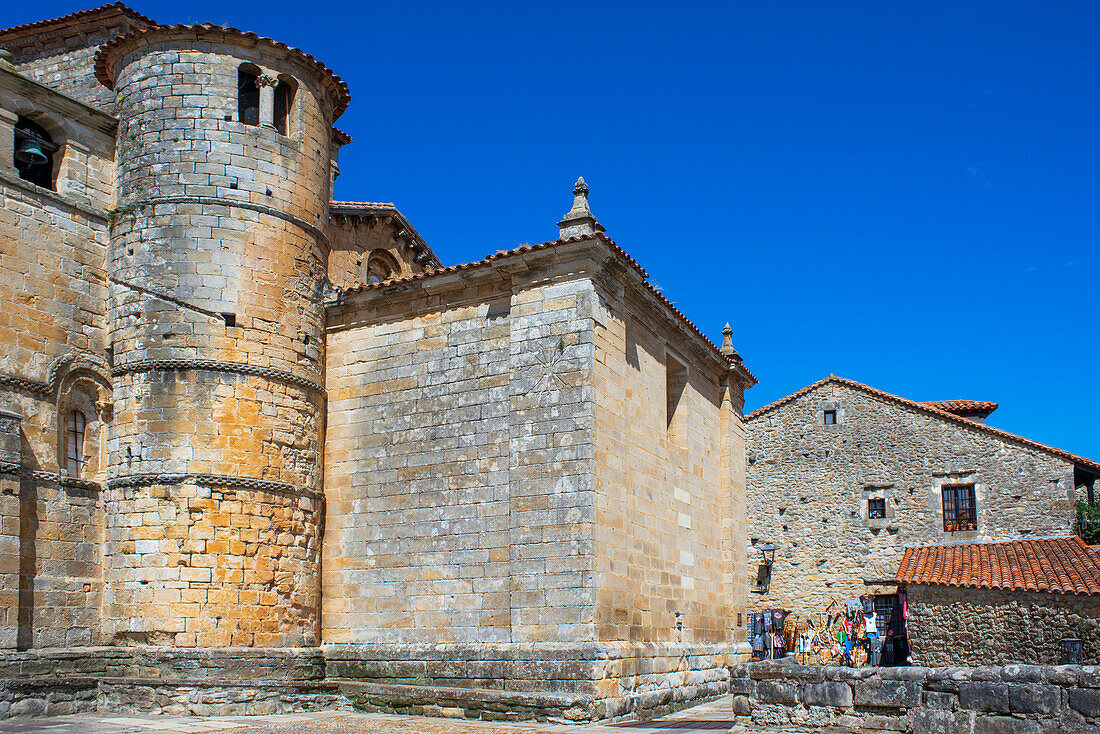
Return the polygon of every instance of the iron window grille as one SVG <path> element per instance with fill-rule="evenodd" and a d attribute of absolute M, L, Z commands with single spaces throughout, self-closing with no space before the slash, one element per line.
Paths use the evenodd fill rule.
<path fill-rule="evenodd" d="M 85 416 L 79 410 L 74 410 L 69 414 L 66 429 L 67 446 L 66 467 L 68 475 L 75 478 L 82 478 L 82 471 L 84 463 L 83 448 L 86 424 Z"/>
<path fill-rule="evenodd" d="M 976 506 L 975 493 L 973 484 L 965 485 L 945 485 L 942 489 L 942 497 L 944 528 L 945 532 L 971 531 L 976 529 Z"/>

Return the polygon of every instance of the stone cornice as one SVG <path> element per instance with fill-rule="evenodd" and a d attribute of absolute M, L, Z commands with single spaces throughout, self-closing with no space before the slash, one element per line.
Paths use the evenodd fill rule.
<path fill-rule="evenodd" d="M 0 66 L 0 90 L 6 90 L 56 111 L 67 119 L 114 138 L 118 124 L 117 118 L 36 81 L 26 77 L 11 69 Z"/>

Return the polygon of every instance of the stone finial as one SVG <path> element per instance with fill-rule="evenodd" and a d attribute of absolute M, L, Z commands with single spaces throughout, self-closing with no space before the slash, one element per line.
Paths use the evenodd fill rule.
<path fill-rule="evenodd" d="M 720 350 L 723 355 L 738 363 L 742 362 L 740 355 L 733 346 L 732 339 L 732 328 L 728 322 L 723 329 L 723 342 Z"/>
<path fill-rule="evenodd" d="M 559 228 L 559 239 L 564 240 L 569 238 L 590 236 L 605 231 L 592 214 L 588 202 L 589 189 L 582 176 L 577 181 L 573 189 L 574 199 L 572 207 L 558 224 Z"/>

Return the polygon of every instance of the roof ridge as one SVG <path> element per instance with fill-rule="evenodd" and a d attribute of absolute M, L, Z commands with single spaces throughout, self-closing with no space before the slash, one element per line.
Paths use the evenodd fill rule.
<path fill-rule="evenodd" d="M 547 249 L 588 240 L 599 240 L 637 273 L 644 288 L 678 319 L 703 341 L 725 364 L 734 364 L 696 325 L 649 282 L 649 275 L 637 261 L 605 234 L 597 233 L 593 235 L 583 235 L 535 244 L 524 244 L 508 250 L 499 250 L 486 256 L 480 260 L 467 262 L 375 283 L 362 283 L 339 289 L 340 293 L 356 293 L 383 288 L 452 273 L 491 265 L 493 261 L 508 257 Z M 748 368 L 740 363 L 739 367 L 756 385 L 759 381 Z"/>
<path fill-rule="evenodd" d="M 831 374 L 829 376 L 760 408 L 745 416 L 746 421 L 753 420 L 761 415 L 796 399 L 826 383 L 831 382 L 860 390 L 872 395 L 899 403 L 976 431 L 989 434 L 1002 439 L 1022 444 L 1029 448 L 1041 450 L 1072 462 L 1082 464 L 1100 473 L 1100 462 L 1095 461 L 983 423 L 976 422 L 928 404 L 914 401 L 856 381 Z"/>
<path fill-rule="evenodd" d="M 161 25 L 155 21 L 140 13 L 121 2 L 112 3 L 77 11 L 53 18 L 34 21 L 0 29 L 0 37 L 29 30 L 33 28 L 44 28 L 54 24 L 58 24 L 93 15 L 109 10 L 116 10 L 154 26 Z"/>

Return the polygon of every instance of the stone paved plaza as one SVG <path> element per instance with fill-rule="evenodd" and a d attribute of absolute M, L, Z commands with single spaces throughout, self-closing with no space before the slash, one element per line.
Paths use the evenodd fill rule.
<path fill-rule="evenodd" d="M 489 734 L 493 732 L 524 734 L 552 732 L 556 734 L 677 734 L 696 731 L 741 732 L 746 730 L 735 723 L 730 695 L 690 708 L 668 716 L 644 722 L 627 722 L 619 724 L 586 724 L 576 725 L 530 722 L 503 723 L 471 722 L 435 718 L 341 711 L 265 716 L 191 717 L 104 715 L 84 715 L 31 720 L 11 720 L 0 723 L 0 734 L 22 734 L 26 732 L 48 732 L 52 734 L 134 734 L 152 732 L 167 734 L 204 734 L 216 732 L 232 732 L 236 734 L 290 734 L 300 732 L 313 734 Z"/>

